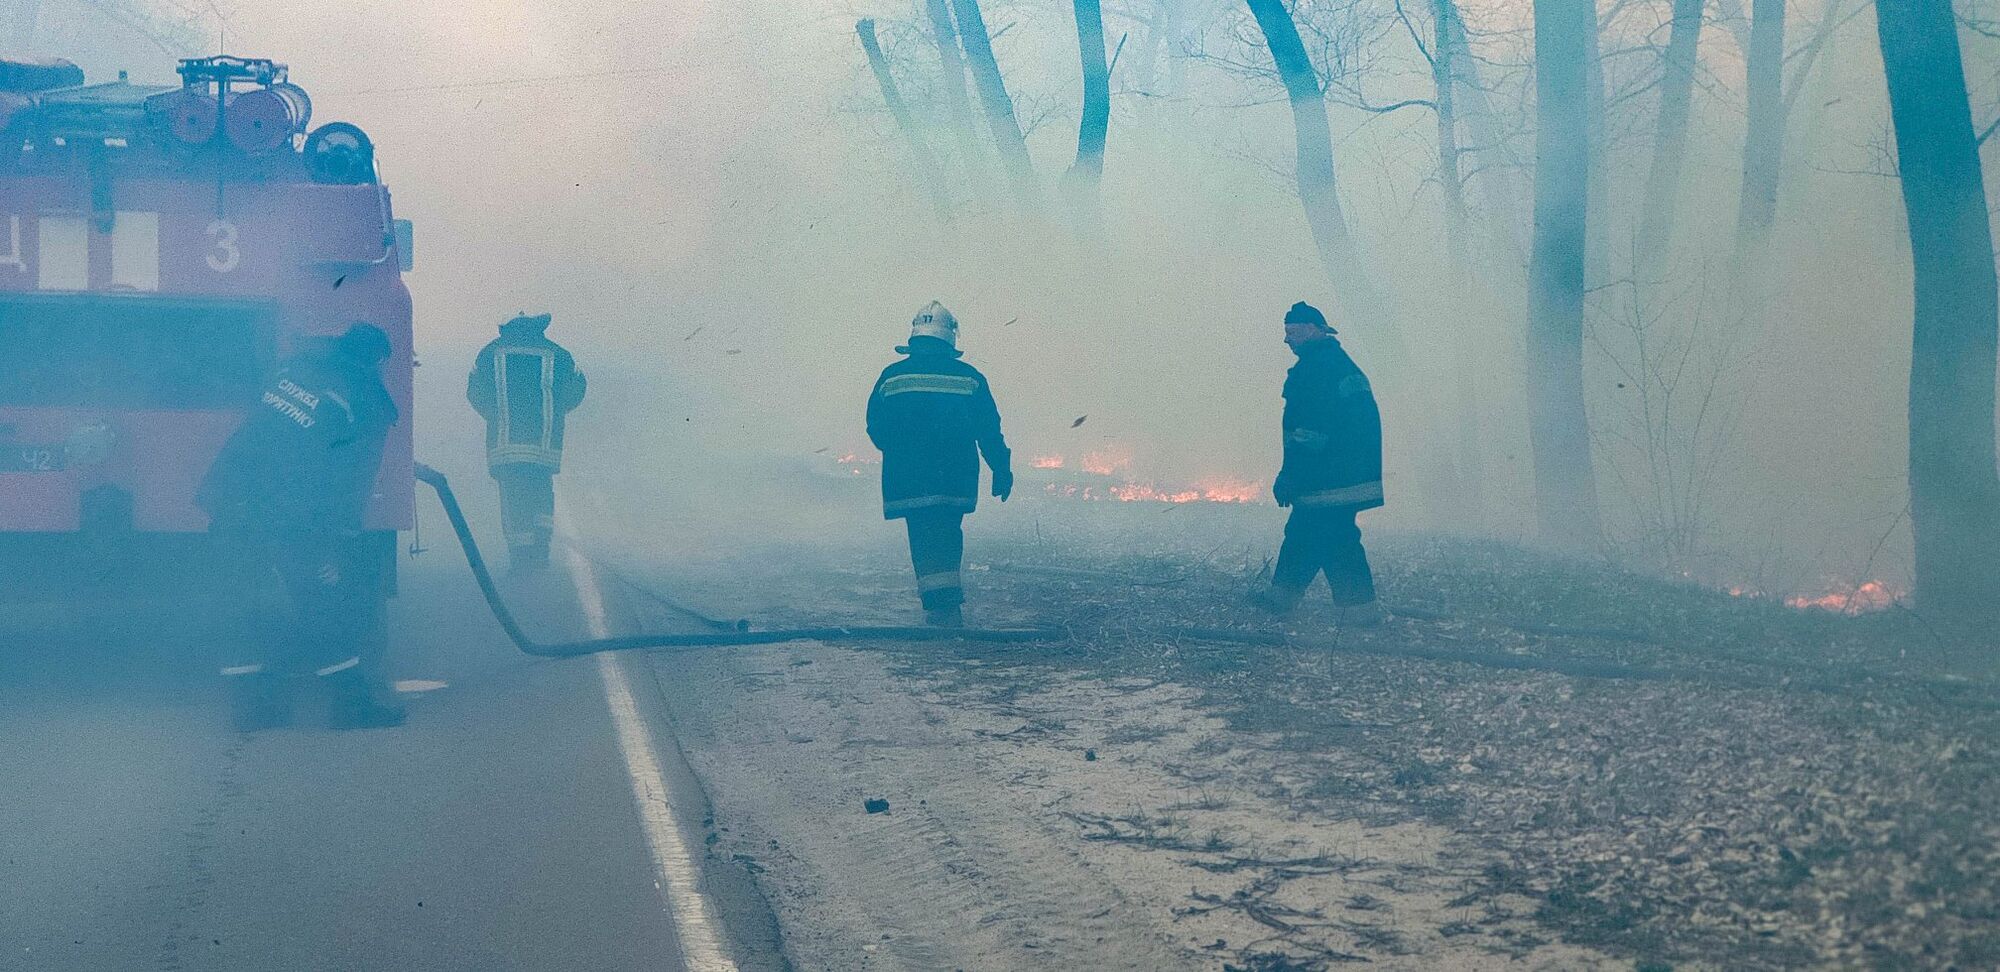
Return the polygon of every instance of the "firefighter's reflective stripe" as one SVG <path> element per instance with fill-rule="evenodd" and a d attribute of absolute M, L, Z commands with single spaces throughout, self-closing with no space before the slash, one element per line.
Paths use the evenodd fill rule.
<path fill-rule="evenodd" d="M 976 497 L 945 495 L 930 495 L 885 502 L 884 507 L 885 514 L 892 515 L 921 509 L 944 508 L 959 508 L 969 512 L 976 508 Z"/>
<path fill-rule="evenodd" d="M 1378 501 L 1384 498 L 1383 483 L 1377 480 L 1341 488 L 1307 493 L 1294 500 L 1294 506 L 1341 506 Z"/>
<path fill-rule="evenodd" d="M 554 379 L 556 356 L 552 349 L 532 347 L 502 347 L 494 353 L 494 374 L 497 429 L 494 445 L 488 451 L 489 465 L 518 462 L 526 462 L 552 466 L 559 465 L 561 454 L 553 442 L 556 409 Z M 538 371 L 540 395 L 541 427 L 538 440 L 533 442 L 513 442 L 512 405 L 509 399 L 509 364 L 515 358 L 536 359 L 532 362 L 522 361 Z"/>
<path fill-rule="evenodd" d="M 220 670 L 220 675 L 232 677 L 259 674 L 264 670 L 264 666 L 260 664 L 244 665 L 225 667 Z"/>
<path fill-rule="evenodd" d="M 488 450 L 487 454 L 489 465 L 499 465 L 511 463 L 528 463 L 547 466 L 555 466 L 559 464 L 561 454 L 559 450 L 548 447 L 526 444 L 508 444 L 504 443 Z"/>
<path fill-rule="evenodd" d="M 925 374 L 904 374 L 888 378 L 882 383 L 881 394 L 885 397 L 914 393 L 950 394 L 969 397 L 975 395 L 979 384 L 977 379 L 969 376 Z"/>
<path fill-rule="evenodd" d="M 321 677 L 329 676 L 357 667 L 360 663 L 359 657 L 355 656 L 334 664 L 316 670 L 315 675 Z"/>
<path fill-rule="evenodd" d="M 927 593 L 940 590 L 959 588 L 963 586 L 960 570 L 954 570 L 918 576 L 917 582 L 920 593 Z"/>

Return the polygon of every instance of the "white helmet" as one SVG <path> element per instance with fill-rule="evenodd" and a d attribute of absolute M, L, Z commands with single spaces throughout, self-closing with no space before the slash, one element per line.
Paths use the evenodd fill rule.
<path fill-rule="evenodd" d="M 955 347 L 958 335 L 958 324 L 952 313 L 939 302 L 932 300 L 913 318 L 911 325 L 911 337 L 929 337 L 939 339 Z"/>

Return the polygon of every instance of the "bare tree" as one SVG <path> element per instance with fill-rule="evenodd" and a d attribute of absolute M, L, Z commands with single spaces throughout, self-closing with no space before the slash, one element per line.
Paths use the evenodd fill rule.
<path fill-rule="evenodd" d="M 1179 59 L 1174 57 L 1185 21 L 1189 0 L 1154 0 L 1150 14 L 1145 19 L 1145 29 L 1142 39 L 1134 46 L 1130 74 L 1140 89 L 1149 93 L 1178 93 L 1180 85 Z M 1169 75 L 1166 86 L 1160 85 L 1159 61 L 1163 50 L 1168 59 Z"/>
<path fill-rule="evenodd" d="M 1026 146 L 1024 136 L 991 45 L 991 38 L 977 0 L 951 0 L 961 43 L 977 87 L 988 123 L 1019 204 L 1025 212 L 1038 212 L 1040 205 L 1036 176 Z"/>
<path fill-rule="evenodd" d="M 1599 539 L 1600 520 L 1583 394 L 1583 325 L 1586 235 L 1592 148 L 1588 86 L 1597 21 L 1591 0 L 1534 0 L 1534 16 L 1538 129 L 1535 179 L 1535 229 L 1528 280 L 1528 339 L 1530 416 L 1539 530 L 1544 541 L 1569 549 L 1587 548 Z"/>
<path fill-rule="evenodd" d="M 1479 60 L 1473 56 L 1466 24 L 1455 7 L 1445 25 L 1449 33 L 1443 46 L 1450 52 L 1450 72 L 1457 83 L 1452 114 L 1463 123 L 1472 148 L 1461 145 L 1457 149 L 1472 171 L 1480 173 L 1479 183 L 1485 187 L 1479 195 L 1495 227 L 1500 250 L 1518 264 L 1529 248 L 1524 237 L 1525 223 L 1520 214 L 1529 193 L 1521 183 L 1527 167 L 1504 132 L 1487 86 L 1483 83 Z M 1469 185 L 1474 177 L 1468 172 L 1462 180 Z"/>
<path fill-rule="evenodd" d="M 1278 74 L 1288 96 L 1295 128 L 1297 162 L 1296 183 L 1303 210 L 1325 271 L 1350 316 L 1386 322 L 1386 308 L 1356 250 L 1338 195 L 1332 137 L 1320 82 L 1291 14 L 1281 0 L 1246 0 L 1249 8 L 1263 33 Z"/>
<path fill-rule="evenodd" d="M 978 139 L 966 87 L 966 70 L 948 0 L 925 0 L 925 8 L 931 28 L 930 35 L 939 54 L 942 70 L 941 91 L 967 178 L 973 185 L 975 193 L 981 196 L 988 195 L 986 156 Z"/>
<path fill-rule="evenodd" d="M 1785 0 L 1752 0 L 1750 41 L 1746 64 L 1746 84 L 1748 115 L 1738 216 L 1738 242 L 1740 254 L 1753 257 L 1767 238 L 1775 218 L 1779 187 L 1784 121 L 1783 81 L 1786 56 L 1784 34 Z"/>
<path fill-rule="evenodd" d="M 1103 170 L 1110 116 L 1109 71 L 1106 56 L 1103 20 L 1099 0 L 1073 0 L 1081 64 L 1083 99 L 1075 161 L 1065 180 L 1065 187 L 1072 203 L 1086 224 L 1094 224 L 1099 186 Z"/>
<path fill-rule="evenodd" d="M 1433 23 L 1428 54 L 1434 88 L 1434 109 L 1437 125 L 1437 177 L 1444 203 L 1446 246 L 1450 294 L 1465 295 L 1474 287 L 1466 240 L 1467 225 L 1461 157 L 1457 133 L 1458 119 L 1456 95 L 1460 85 L 1456 70 L 1469 59 L 1458 47 L 1465 36 L 1455 0 L 1431 0 Z M 1485 502 L 1478 385 L 1481 369 L 1474 357 L 1479 353 L 1468 333 L 1460 333 L 1454 353 L 1456 396 L 1455 487 L 1462 508 L 1457 512 L 1474 524 L 1483 519 Z M 1470 331 L 1478 315 L 1461 314 L 1461 332 Z"/>
<path fill-rule="evenodd" d="M 901 94 L 879 42 L 873 18 L 864 18 L 856 22 L 857 36 L 882 95 L 885 104 L 909 149 L 919 181 L 923 184 L 941 223 L 949 223 L 951 219 L 951 206 L 942 186 L 935 161 Z"/>
<path fill-rule="evenodd" d="M 1996 473 L 1995 434 L 1996 357 L 2000 357 L 2000 282 L 1996 280 L 1990 219 L 1951 0 L 1876 0 L 1878 25 L 1914 267 L 1914 315 L 1909 395 L 1909 486 L 1915 545 L 1915 593 L 1921 609 L 1964 622 L 2000 620 L 2000 474 Z"/>
<path fill-rule="evenodd" d="M 1636 242 L 1635 279 L 1649 282 L 1655 279 L 1671 245 L 1679 193 L 1703 13 L 1703 0 L 1673 0 L 1671 25 L 1665 54 L 1653 155 L 1642 203 L 1642 214 Z"/>

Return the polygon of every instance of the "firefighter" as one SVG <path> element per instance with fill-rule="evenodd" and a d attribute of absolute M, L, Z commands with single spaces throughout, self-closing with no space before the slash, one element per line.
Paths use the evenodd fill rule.
<path fill-rule="evenodd" d="M 332 725 L 337 728 L 387 727 L 403 722 L 403 709 L 382 701 L 382 655 L 386 640 L 381 611 L 388 581 L 380 555 L 363 541 L 363 515 L 372 493 L 387 434 L 399 415 L 379 369 L 392 353 L 388 336 L 372 324 L 356 323 L 337 339 L 299 352 L 284 362 L 240 427 L 225 444 L 199 488 L 196 499 L 210 516 L 210 528 L 242 572 L 241 595 L 251 604 L 275 577 L 290 604 L 289 621 L 258 632 L 224 673 L 232 682 L 233 722 L 246 732 L 290 723 L 294 686 L 305 679 L 330 689 Z"/>
<path fill-rule="evenodd" d="M 963 517 L 977 509 L 980 454 L 992 469 L 991 494 L 1005 503 L 1013 488 L 1009 449 L 1004 441 L 998 409 L 984 375 L 960 359 L 957 320 L 939 302 L 932 301 L 914 317 L 908 344 L 894 349 L 906 357 L 888 366 L 876 382 L 866 408 L 868 437 L 883 454 L 882 487 L 885 520 L 904 519 L 920 598 L 929 624 L 946 627 L 962 626 Z"/>
<path fill-rule="evenodd" d="M 501 495 L 502 523 L 513 569 L 522 570 L 547 566 L 554 523 L 555 504 L 553 479 L 561 467 L 567 414 L 583 402 L 587 381 L 568 351 L 544 335 L 552 315 L 521 315 L 501 324 L 498 337 L 479 352 L 467 384 L 467 399 L 487 424 L 487 461 Z"/>
<path fill-rule="evenodd" d="M 1289 371 L 1283 389 L 1283 462 L 1272 491 L 1277 504 L 1291 509 L 1271 586 L 1257 597 L 1258 604 L 1275 613 L 1290 613 L 1318 574 L 1325 572 L 1342 627 L 1376 627 L 1383 622 L 1356 515 L 1383 505 L 1381 422 L 1370 382 L 1337 340 L 1335 331 L 1317 308 L 1300 301 L 1284 317 L 1285 340 L 1299 359 Z"/>

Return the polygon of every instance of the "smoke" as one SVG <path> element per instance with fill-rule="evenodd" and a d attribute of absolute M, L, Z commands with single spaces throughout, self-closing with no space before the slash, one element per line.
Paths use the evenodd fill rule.
<path fill-rule="evenodd" d="M 836 455 L 866 450 L 861 403 L 916 308 L 935 297 L 959 315 L 967 356 L 989 374 L 1019 457 L 1128 449 L 1137 477 L 1263 482 L 1276 470 L 1282 310 L 1300 298 L 1337 309 L 1291 188 L 1292 129 L 1254 28 L 1237 4 L 1185 2 L 1182 32 L 1158 39 L 1138 11 L 1108 11 L 1107 39 L 1119 52 L 1098 239 L 1079 232 L 1057 188 L 1074 146 L 1080 80 L 1067 4 L 987 1 L 999 57 L 1027 133 L 1044 205 L 1035 217 L 1015 212 L 994 158 L 958 159 L 919 5 L 895 0 L 553 4 L 521 0 L 464 6 L 284 0 L 227 10 L 227 47 L 289 62 L 324 120 L 353 120 L 375 136 L 400 215 L 417 221 L 420 453 L 462 473 L 478 469 L 476 427 L 458 398 L 472 352 L 513 312 L 547 310 L 593 380 L 592 400 L 574 417 L 571 495 L 609 521 L 638 518 L 717 538 L 776 531 L 816 533 L 869 507 L 845 493 L 831 509 L 806 486 Z M 1910 287 L 1895 182 L 1881 174 L 1887 114 L 1867 15 L 1842 23 L 1802 84 L 1787 124 L 1778 231 L 1749 269 L 1732 246 L 1743 137 L 1743 47 L 1729 22 L 1704 29 L 1676 237 L 1662 282 L 1628 279 L 1647 162 L 1666 2 L 1622 7 L 1606 26 L 1603 249 L 1592 280 L 1586 390 L 1614 550 L 1648 566 L 1783 587 L 1867 569 L 1892 578 L 1908 564 L 1903 474 Z M 1448 265 L 1428 109 L 1367 110 L 1429 95 L 1428 64 L 1388 5 L 1306 3 L 1301 26 L 1326 62 L 1343 200 L 1371 270 L 1395 301 L 1395 322 L 1337 319 L 1343 340 L 1374 379 L 1388 423 L 1390 504 L 1371 524 L 1527 539 L 1532 525 L 1521 357 L 1526 200 L 1506 156 L 1533 163 L 1526 3 L 1466 4 L 1501 145 L 1468 145 L 1470 278 Z M 885 47 L 953 198 L 953 221 L 939 224 L 853 38 L 859 16 L 879 17 Z M 168 77 L 167 60 L 128 41 L 86 40 L 74 53 L 99 72 L 122 53 L 137 77 Z M 1484 483 L 1482 508 L 1437 500 L 1438 478 L 1452 471 Z M 1655 367 L 1679 371 L 1632 373 L 1642 322 Z M 1690 537 L 1679 549 L 1660 539 L 1667 520 Z M 1807 4 L 1793 37 L 1829 11 Z M 1474 451 L 1453 438 L 1469 410 Z"/>

